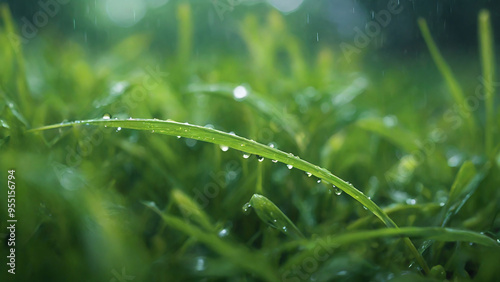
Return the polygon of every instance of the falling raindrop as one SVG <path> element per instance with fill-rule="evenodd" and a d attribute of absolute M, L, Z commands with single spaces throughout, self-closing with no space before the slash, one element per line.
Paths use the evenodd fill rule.
<path fill-rule="evenodd" d="M 293 167 L 292 165 L 288 164 L 287 163 L 287 168 L 290 169 L 294 168 Z"/>
<path fill-rule="evenodd" d="M 244 159 L 247 159 L 252 155 L 244 153 L 243 156 Z"/>
<path fill-rule="evenodd" d="M 229 147 L 224 145 L 220 145 L 220 149 L 224 152 L 228 151 L 229 149 Z"/>
<path fill-rule="evenodd" d="M 111 116 L 110 115 L 106 113 L 106 114 L 103 115 L 102 119 L 107 120 L 111 119 Z"/>
<path fill-rule="evenodd" d="M 245 205 L 243 205 L 242 209 L 244 214 L 249 214 L 250 212 L 251 207 L 252 207 L 250 203 L 247 202 Z"/>

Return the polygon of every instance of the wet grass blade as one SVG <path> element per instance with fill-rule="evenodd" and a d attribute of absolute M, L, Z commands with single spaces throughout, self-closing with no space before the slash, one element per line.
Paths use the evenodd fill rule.
<path fill-rule="evenodd" d="M 488 11 L 484 10 L 479 13 L 479 32 L 480 51 L 482 66 L 482 71 L 484 82 L 485 103 L 486 113 L 485 143 L 487 155 L 491 155 L 493 149 L 496 129 L 494 119 L 494 107 L 495 103 L 494 98 L 494 89 L 493 80 L 495 73 L 494 67 L 495 61 L 493 47 L 494 45 L 491 26 L 490 15 Z"/>
<path fill-rule="evenodd" d="M 263 196 L 258 194 L 254 194 L 249 202 L 251 206 L 255 211 L 261 220 L 267 224 L 279 230 L 285 234 L 285 235 L 290 236 L 295 239 L 306 239 L 302 233 L 284 213 L 271 201 L 267 198 Z"/>
<path fill-rule="evenodd" d="M 155 205 L 146 204 L 146 206 L 150 208 L 161 217 L 166 224 L 192 237 L 201 242 L 210 248 L 215 252 L 225 257 L 235 264 L 252 274 L 256 274 L 266 281 L 278 281 L 274 271 L 270 264 L 264 256 L 258 253 L 252 252 L 244 247 L 236 245 L 220 238 L 215 234 L 209 233 L 178 218 L 177 217 L 168 215 L 159 210 Z"/>
<path fill-rule="evenodd" d="M 369 210 L 376 216 L 388 227 L 393 228 L 397 228 L 396 224 L 384 211 L 362 192 L 349 183 L 341 179 L 325 169 L 312 164 L 293 155 L 242 137 L 216 130 L 186 123 L 181 123 L 169 120 L 143 119 L 111 120 L 102 119 L 98 120 L 86 120 L 60 124 L 51 125 L 29 130 L 27 132 L 37 132 L 50 129 L 55 129 L 72 126 L 79 126 L 85 124 L 127 129 L 146 130 L 154 133 L 189 138 L 212 143 L 229 147 L 247 153 L 257 155 L 286 164 L 290 169 L 294 167 L 322 179 L 340 189 L 353 198 Z M 407 245 L 415 257 L 426 273 L 430 270 L 427 265 L 412 243 L 405 239 Z"/>
<path fill-rule="evenodd" d="M 471 231 L 434 227 L 405 227 L 401 228 L 389 228 L 374 230 L 361 231 L 338 235 L 324 237 L 313 240 L 303 241 L 295 241 L 287 243 L 282 247 L 285 249 L 293 249 L 298 247 L 305 248 L 306 250 L 290 259 L 282 268 L 282 273 L 294 267 L 303 263 L 305 259 L 312 258 L 316 258 L 315 254 L 321 253 L 333 254 L 333 249 L 345 245 L 382 238 L 395 237 L 405 237 L 424 238 L 438 241 L 449 242 L 454 242 L 461 241 L 474 243 L 488 247 L 491 247 L 500 252 L 500 244 L 490 237 Z"/>
<path fill-rule="evenodd" d="M 456 104 L 462 109 L 467 109 L 469 108 L 462 88 L 458 82 L 455 78 L 449 66 L 444 59 L 439 50 L 433 39 L 428 27 L 427 23 L 424 18 L 419 18 L 418 23 L 422 35 L 426 43 L 430 53 L 441 74 L 444 78 L 451 93 L 454 99 Z M 475 133 L 475 123 L 473 115 L 469 114 L 463 114 L 462 116 L 466 121 L 466 125 L 471 133 Z"/>

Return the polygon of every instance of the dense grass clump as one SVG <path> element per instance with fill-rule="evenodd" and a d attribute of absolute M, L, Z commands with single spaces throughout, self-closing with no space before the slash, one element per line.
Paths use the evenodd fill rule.
<path fill-rule="evenodd" d="M 238 41 L 245 50 L 219 57 L 193 51 L 195 28 L 192 7 L 181 1 L 174 12 L 178 26 L 175 50 L 160 54 L 153 51 L 154 41 L 148 34 L 136 33 L 96 55 L 70 39 L 61 40 L 49 31 L 27 48 L 8 39 L 18 32 L 7 5 L 1 5 L 0 60 L 4 66 L 0 80 L 0 128 L 1 176 L 9 169 L 16 169 L 17 273 L 14 279 L 49 281 L 189 281 L 307 281 L 466 280 L 491 281 L 500 275 L 497 265 L 500 258 L 500 151 L 498 131 L 500 115 L 495 106 L 496 81 L 493 39 L 488 11 L 479 14 L 479 81 L 457 78 L 470 76 L 470 69 L 454 71 L 435 43 L 424 19 L 418 22 L 429 53 L 424 67 L 408 59 L 410 75 L 403 76 L 396 65 L 388 61 L 383 77 L 364 67 L 362 53 L 348 63 L 328 45 L 312 48 L 301 43 L 287 27 L 287 22 L 277 11 L 266 12 L 265 22 L 249 13 L 237 28 Z M 2 219 L 7 217 L 6 209 L 1 210 Z M 1 277 L 13 278 L 4 270 Z"/>

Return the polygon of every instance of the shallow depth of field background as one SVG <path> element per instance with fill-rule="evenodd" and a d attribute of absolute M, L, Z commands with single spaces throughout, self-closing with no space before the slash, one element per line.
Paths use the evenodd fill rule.
<path fill-rule="evenodd" d="M 25 130 L 74 120 L 145 118 L 185 122 L 229 132 L 292 153 L 337 175 L 365 193 L 401 227 L 440 227 L 446 214 L 464 203 L 446 222 L 447 227 L 477 232 L 496 240 L 500 237 L 499 111 L 495 110 L 492 128 L 487 123 L 477 23 L 481 8 L 490 11 L 494 39 L 500 43 L 500 4 L 489 1 L 437 1 L 430 3 L 411 1 L 216 0 L 212 1 L 148 0 L 91 0 L 6 1 L 0 7 L 0 176 L 4 182 L 8 169 L 16 169 L 16 277 L 8 275 L 3 256 L 1 281 L 121 281 L 260 281 L 266 278 L 234 261 L 236 256 L 251 263 L 256 252 L 282 281 L 372 281 L 434 279 L 491 281 L 498 276 L 499 249 L 466 242 L 436 242 L 422 254 L 430 267 L 445 271 L 424 277 L 400 238 L 389 237 L 365 240 L 339 247 L 325 259 L 291 267 L 286 263 L 302 249 L 284 250 L 287 243 L 297 239 L 268 225 L 251 210 L 242 209 L 255 192 L 267 196 L 297 227 L 309 241 L 320 236 L 386 228 L 371 213 L 345 193 L 337 195 L 331 186 L 299 170 L 213 144 L 151 132 L 84 125 L 33 133 Z M 467 108 L 456 104 L 451 90 L 431 57 L 417 23 L 418 18 L 424 18 L 438 47 L 467 99 Z M 201 241 L 166 223 L 149 207 L 153 206 L 207 233 Z M 206 216 L 211 229 L 184 214 L 178 199 L 190 198 Z M 0 214 L 2 221 L 0 235 L 5 238 L 6 190 L 2 189 Z M 497 73 L 493 80 L 497 110 L 500 78 Z M 428 240 L 425 236 L 413 240 L 418 249 Z M 207 241 L 221 245 L 219 250 L 207 246 Z M 235 247 L 229 256 L 223 242 Z M 259 274 L 266 265 L 254 261 Z M 493 142 L 488 146 L 484 137 L 491 133 Z M 449 191 L 463 189 L 464 193 L 455 195 Z"/>

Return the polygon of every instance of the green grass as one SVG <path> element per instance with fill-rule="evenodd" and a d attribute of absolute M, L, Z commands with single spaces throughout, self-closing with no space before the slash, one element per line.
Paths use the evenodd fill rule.
<path fill-rule="evenodd" d="M 232 27 L 244 49 L 232 54 L 229 49 L 220 57 L 200 52 L 196 44 L 201 23 L 196 21 L 197 10 L 181 0 L 168 14 L 177 21 L 174 49 L 155 54 L 153 34 L 135 33 L 96 55 L 70 39 L 61 40 L 47 31 L 27 46 L 13 44 L 8 39 L 17 29 L 6 5 L 1 6 L 0 57 L 5 70 L 0 78 L 0 168 L 16 170 L 17 280 L 72 281 L 109 281 L 124 270 L 137 281 L 193 281 L 202 280 L 282 281 L 435 280 L 493 280 L 500 275 L 497 263 L 500 256 L 499 179 L 500 155 L 495 125 L 500 122 L 494 103 L 494 48 L 488 11 L 479 14 L 480 63 L 485 81 L 483 106 L 466 112 L 469 89 L 475 89 L 474 80 L 458 79 L 470 70 L 452 70 L 454 65 L 446 63 L 447 52 L 440 52 L 424 20 L 419 20 L 422 34 L 437 68 L 445 80 L 419 88 L 428 70 L 409 69 L 413 75 L 402 77 L 396 66 L 390 64 L 383 79 L 372 79 L 373 74 L 363 70 L 359 57 L 347 65 L 330 45 L 305 45 L 290 31 L 292 24 L 277 12 L 267 9 L 261 18 L 250 13 Z M 425 91 L 444 90 L 444 94 L 425 97 Z M 450 121 L 448 109 L 459 109 Z"/>

